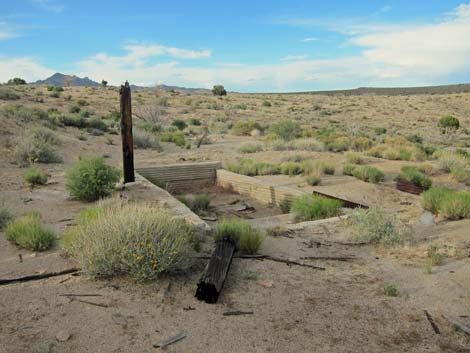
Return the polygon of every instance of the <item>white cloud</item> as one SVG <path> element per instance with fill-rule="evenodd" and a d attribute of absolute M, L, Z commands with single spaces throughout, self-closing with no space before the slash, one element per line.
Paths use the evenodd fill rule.
<path fill-rule="evenodd" d="M 319 38 L 312 37 L 309 37 L 302 39 L 301 42 L 311 42 L 319 40 L 317 39 Z"/>
<path fill-rule="evenodd" d="M 34 59 L 25 57 L 23 58 L 8 58 L 0 57 L 0 82 L 5 82 L 13 77 L 19 77 L 23 78 L 28 81 L 34 81 L 48 77 L 54 73 L 54 71 L 36 62 Z"/>
<path fill-rule="evenodd" d="M 297 61 L 304 60 L 309 56 L 307 55 L 288 55 L 282 58 L 281 57 L 281 61 Z"/>
<path fill-rule="evenodd" d="M 47 11 L 55 13 L 60 13 L 64 11 L 65 7 L 66 6 L 62 4 L 58 1 L 56 0 L 32 0 L 32 4 Z"/>

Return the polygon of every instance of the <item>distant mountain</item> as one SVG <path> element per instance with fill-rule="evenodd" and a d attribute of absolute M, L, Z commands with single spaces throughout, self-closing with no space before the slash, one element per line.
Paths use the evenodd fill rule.
<path fill-rule="evenodd" d="M 55 74 L 48 78 L 44 80 L 38 80 L 33 84 L 45 85 L 68 86 L 85 86 L 96 87 L 101 85 L 99 83 L 92 80 L 87 77 L 83 78 L 73 75 L 67 75 L 59 73 L 55 73 Z"/>
<path fill-rule="evenodd" d="M 133 85 L 130 86 L 132 90 L 155 90 L 171 91 L 175 91 L 183 93 L 208 93 L 212 92 L 208 89 L 200 88 L 191 88 L 176 86 L 170 86 L 162 84 L 154 86 L 150 87 L 149 87 Z"/>

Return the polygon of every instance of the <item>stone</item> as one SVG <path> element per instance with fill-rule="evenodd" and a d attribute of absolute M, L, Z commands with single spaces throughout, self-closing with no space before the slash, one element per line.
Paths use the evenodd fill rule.
<path fill-rule="evenodd" d="M 57 332 L 56 337 L 57 341 L 61 342 L 65 342 L 69 340 L 71 336 L 71 335 L 68 331 L 64 330 Z"/>
<path fill-rule="evenodd" d="M 259 280 L 257 283 L 262 286 L 266 288 L 272 288 L 274 284 L 275 283 L 271 280 Z"/>
<path fill-rule="evenodd" d="M 437 224 L 436 223 L 434 217 L 432 213 L 428 211 L 425 211 L 421 216 L 418 223 L 419 225 L 423 225 L 428 226 Z"/>

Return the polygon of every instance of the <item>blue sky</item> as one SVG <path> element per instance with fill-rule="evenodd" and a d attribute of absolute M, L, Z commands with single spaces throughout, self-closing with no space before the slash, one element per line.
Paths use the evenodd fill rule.
<path fill-rule="evenodd" d="M 59 72 L 87 76 L 98 81 L 105 79 L 116 85 L 126 80 L 139 85 L 165 84 L 208 88 L 215 84 L 224 84 L 227 89 L 248 92 L 273 92 L 353 88 L 363 86 L 411 86 L 470 82 L 470 3 L 448 0 L 404 1 L 297 1 L 164 1 L 14 0 L 0 0 L 0 83 L 17 75 L 31 81 Z"/>

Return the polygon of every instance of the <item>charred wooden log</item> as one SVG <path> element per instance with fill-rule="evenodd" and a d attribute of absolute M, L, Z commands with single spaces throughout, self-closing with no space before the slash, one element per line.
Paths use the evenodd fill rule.
<path fill-rule="evenodd" d="M 235 250 L 235 246 L 231 240 L 225 237 L 222 241 L 218 242 L 202 275 L 197 286 L 197 290 L 195 295 L 199 300 L 203 300 L 207 303 L 216 303 L 222 290 L 226 278 L 230 268 Z"/>

